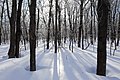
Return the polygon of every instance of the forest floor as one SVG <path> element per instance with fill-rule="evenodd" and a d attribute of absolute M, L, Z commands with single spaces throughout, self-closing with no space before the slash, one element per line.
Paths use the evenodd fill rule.
<path fill-rule="evenodd" d="M 120 80 L 120 48 L 117 50 L 114 56 L 110 56 L 109 51 L 107 48 L 108 54 L 107 56 L 106 77 L 96 75 L 97 57 L 97 48 L 96 43 L 94 46 L 92 45 L 91 44 L 87 50 L 83 50 L 74 45 L 74 49 L 73 54 L 68 48 L 68 43 L 62 47 L 60 47 L 57 54 L 54 53 L 54 48 L 51 43 L 49 51 L 44 49 L 44 45 L 43 43 L 39 43 L 38 47 L 36 49 L 36 58 L 37 70 L 33 72 L 30 72 L 29 69 L 29 47 L 27 47 L 27 50 L 24 50 L 24 48 L 22 45 L 20 50 L 21 58 L 17 58 L 7 59 L 7 54 L 9 47 L 9 45 L 6 45 L 4 44 L 0 46 L 0 80 Z"/>

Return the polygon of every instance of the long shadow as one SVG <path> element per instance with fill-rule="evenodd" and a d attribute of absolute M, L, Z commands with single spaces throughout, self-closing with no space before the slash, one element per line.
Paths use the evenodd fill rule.
<path fill-rule="evenodd" d="M 92 76 L 95 80 L 97 77 L 94 77 L 92 75 L 86 75 L 91 72 L 90 71 L 87 71 L 87 70 L 89 68 L 89 69 L 94 69 L 90 67 L 90 68 L 86 66 L 86 69 L 85 66 L 84 66 L 85 64 L 82 61 L 80 61 L 76 58 L 76 56 L 73 55 L 74 53 L 73 54 L 69 51 L 68 50 L 64 49 L 69 59 L 70 63 L 73 63 L 71 65 L 74 68 L 74 70 L 76 70 L 76 72 L 78 72 L 79 74 L 80 79 L 82 79 L 82 80 L 90 80 Z M 95 72 L 95 70 L 92 70 L 92 73 L 94 73 Z M 86 70 L 88 73 L 86 73 Z M 94 71 L 94 72 L 93 71 Z M 87 77 L 86 77 L 87 76 Z"/>
<path fill-rule="evenodd" d="M 120 80 L 120 78 L 114 77 L 108 77 L 108 76 L 106 77 L 110 80 Z"/>
<path fill-rule="evenodd" d="M 108 59 L 113 62 L 117 63 L 119 66 L 120 62 L 119 64 L 120 58 L 117 58 L 113 56 L 114 57 L 107 55 L 108 56 L 107 60 Z M 83 54 L 87 56 L 88 56 L 88 55 L 94 58 L 95 60 L 95 58 L 98 59 L 96 57 L 91 54 L 92 53 L 86 52 L 89 54 Z M 108 64 L 107 62 L 108 66 L 110 66 L 109 63 Z M 117 69 L 113 67 L 116 71 Z M 90 51 L 89 49 L 88 51 Z M 76 47 L 76 49 L 77 49 L 77 48 Z M 79 49 L 78 48 L 78 50 L 79 50 Z M 81 50 L 80 49 L 80 51 L 81 51 Z M 113 64 L 113 66 L 114 66 L 114 65 Z M 111 67 L 112 67 L 112 66 L 111 65 Z"/>
<path fill-rule="evenodd" d="M 57 54 L 55 52 L 54 57 L 54 66 L 53 71 L 54 69 L 53 74 L 53 80 L 59 80 L 58 72 L 57 63 Z"/>
<path fill-rule="evenodd" d="M 85 68 L 86 66 L 86 71 L 89 73 L 96 74 L 96 63 L 97 59 L 94 55 L 87 51 L 83 51 L 79 49 L 75 48 L 75 49 L 78 51 L 74 52 L 74 54 L 79 61 L 81 57 L 83 60 L 82 60 L 84 64 Z M 82 54 L 79 53 L 82 52 Z M 83 55 L 85 56 L 82 56 Z M 87 59 L 87 57 L 88 57 L 88 58 Z M 91 59 L 88 59 L 89 58 Z"/>
<path fill-rule="evenodd" d="M 115 70 L 115 72 L 118 72 L 119 74 L 120 70 L 118 68 L 115 67 L 115 65 L 111 65 L 109 63 L 107 63 L 108 67 L 110 67 L 111 69 Z M 115 61 L 116 59 L 115 57 L 112 57 L 112 58 L 109 55 L 108 58 L 110 61 L 116 62 L 119 65 L 120 64 L 119 62 Z M 92 54 L 88 52 L 88 54 L 82 54 L 85 55 L 89 57 L 91 56 L 91 58 L 95 59 L 95 57 Z M 90 72 L 90 73 L 94 73 L 95 71 L 89 71 L 92 70 L 93 68 L 92 69 L 87 69 L 88 72 Z M 79 53 L 74 53 L 74 56 L 75 54 L 79 54 L 80 55 Z M 79 51 L 76 52 L 80 52 L 81 50 L 78 49 Z M 119 61 L 119 58 L 117 58 L 118 61 Z M 114 59 L 111 59 L 114 58 Z M 87 61 L 87 62 L 89 62 Z M 77 48 L 76 48 L 77 49 Z M 89 55 L 89 56 L 88 55 Z M 77 56 L 78 57 L 78 56 Z M 82 58 L 82 57 L 81 57 Z M 79 58 L 78 58 L 79 59 Z M 85 58 L 84 58 L 85 59 Z M 86 60 L 87 60 L 87 59 Z M 115 59 L 115 60 L 114 60 Z M 90 61 L 91 62 L 91 61 Z"/>
<path fill-rule="evenodd" d="M 65 50 L 61 49 L 61 53 L 62 57 L 61 55 L 64 67 L 64 70 L 66 75 L 68 79 L 69 80 L 78 80 L 76 77 L 72 68 L 70 65 L 71 65 L 68 61 L 68 57 L 65 52 L 67 52 Z"/>
<path fill-rule="evenodd" d="M 109 64 L 108 63 L 108 67 L 115 71 L 116 74 L 117 72 L 120 73 L 120 70 L 119 70 L 115 67 Z M 111 72 L 112 72 L 112 71 L 111 70 Z"/>
<path fill-rule="evenodd" d="M 74 55 L 78 53 L 73 53 L 73 54 L 68 50 L 64 50 L 69 53 L 67 53 L 71 59 L 73 59 L 72 61 L 75 59 L 71 58 L 74 56 L 75 57 L 77 57 L 75 58 L 79 61 L 78 62 L 74 62 L 74 65 L 73 65 L 77 71 L 81 74 L 83 75 L 81 75 L 83 79 L 84 80 L 85 79 L 89 80 L 90 78 L 90 76 L 94 78 L 94 79 L 98 79 L 97 78 L 96 76 L 89 75 L 91 76 L 87 75 L 87 73 L 83 73 L 81 72 L 86 72 L 94 74 L 96 74 L 95 66 L 94 62 L 93 64 L 89 62 L 92 62 L 90 61 L 86 58 L 83 58 L 84 57 L 80 56 L 81 54 L 76 55 Z M 91 66 L 86 65 L 89 63 Z M 92 58 L 93 58 L 94 61 L 95 59 L 96 58 L 91 57 Z M 84 70 L 79 70 L 81 69 L 86 69 Z M 82 66 L 80 65 L 78 64 L 82 64 Z M 87 56 L 87 54 L 84 55 Z M 84 68 L 82 68 L 83 65 Z M 87 77 L 84 76 L 89 76 Z M 80 57 L 79 59 L 79 55 Z M 80 59 L 81 57 L 82 59 Z M 79 52 L 79 51 L 78 50 L 78 52 Z M 84 53 L 83 52 L 83 54 L 84 54 Z M 88 57 L 89 57 L 89 56 L 88 55 Z M 84 63 L 85 62 L 87 63 Z M 76 66 L 75 67 L 75 65 L 76 65 Z"/>
<path fill-rule="evenodd" d="M 119 64 L 120 64 L 119 60 L 120 62 L 120 58 L 119 58 L 112 56 L 108 55 L 108 59 Z"/>
<path fill-rule="evenodd" d="M 44 59 L 44 57 L 45 55 L 51 55 L 52 56 L 52 53 L 49 53 L 50 51 L 53 48 L 51 47 L 50 49 L 46 50 L 45 52 L 42 50 L 42 54 L 40 50 L 38 53 L 41 53 L 41 54 L 37 54 L 36 58 L 37 57 L 37 63 L 39 67 L 41 65 L 40 63 L 41 63 L 41 60 Z M 52 58 L 50 65 L 47 66 L 50 66 L 52 64 L 53 58 Z M 49 53 L 49 54 L 48 54 Z M 40 64 L 40 65 L 39 65 Z"/>
<path fill-rule="evenodd" d="M 86 49 L 88 50 L 82 50 L 77 47 L 73 47 L 77 50 L 79 51 L 77 52 L 87 53 L 88 54 L 94 58 L 96 59 L 96 58 L 93 54 L 92 56 L 93 52 L 95 54 L 97 53 L 92 50 Z M 79 53 L 79 54 L 80 54 L 81 53 Z"/>
<path fill-rule="evenodd" d="M 89 52 L 87 51 L 83 51 L 79 49 L 75 48 L 76 50 L 77 51 L 72 54 L 75 55 L 77 58 L 78 60 L 79 58 L 80 57 L 88 63 L 92 65 L 96 63 L 92 63 L 94 62 L 90 63 L 92 62 L 90 61 L 86 58 L 87 57 L 91 59 L 89 60 L 91 60 L 95 61 L 97 58 Z M 87 56 L 85 57 L 83 57 L 82 55 Z M 81 52 L 82 52 L 82 53 L 81 54 Z"/>

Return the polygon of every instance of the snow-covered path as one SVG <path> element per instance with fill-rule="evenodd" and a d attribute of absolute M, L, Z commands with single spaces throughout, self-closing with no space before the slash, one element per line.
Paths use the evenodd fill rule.
<path fill-rule="evenodd" d="M 106 77 L 98 76 L 94 73 L 96 73 L 96 66 L 97 56 L 96 51 L 93 51 L 91 46 L 88 50 L 82 50 L 79 48 L 75 46 L 74 45 L 74 50 L 73 54 L 68 48 L 69 47 L 64 47 L 60 48 L 58 53 L 56 54 L 54 53 L 54 49 L 52 45 L 51 45 L 49 50 L 45 50 L 44 52 L 44 43 L 37 47 L 36 52 L 37 71 L 34 72 L 30 72 L 29 69 L 29 49 L 25 51 L 24 50 L 20 52 L 25 56 L 20 57 L 22 58 L 15 59 L 8 59 L 5 57 L 7 53 L 8 47 L 9 46 L 5 45 L 0 46 L 0 80 L 120 80 L 120 56 L 109 56 L 108 54 L 107 65 L 107 75 Z"/>

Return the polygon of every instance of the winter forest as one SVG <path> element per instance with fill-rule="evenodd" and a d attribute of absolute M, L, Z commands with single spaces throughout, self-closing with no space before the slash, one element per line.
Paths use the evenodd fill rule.
<path fill-rule="evenodd" d="M 0 80 L 120 80 L 120 0 L 0 0 Z"/>

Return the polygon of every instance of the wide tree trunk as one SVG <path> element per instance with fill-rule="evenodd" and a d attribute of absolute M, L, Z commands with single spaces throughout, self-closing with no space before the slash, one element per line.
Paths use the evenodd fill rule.
<path fill-rule="evenodd" d="M 9 58 L 14 58 L 15 56 L 15 30 L 16 18 L 17 4 L 17 0 L 12 0 L 12 7 L 11 18 L 9 14 L 8 0 L 6 0 L 7 8 L 8 17 L 10 22 L 10 47 L 8 53 Z"/>
<path fill-rule="evenodd" d="M 35 55 L 36 51 L 35 48 L 36 50 L 36 37 L 35 33 L 36 29 L 36 0 L 31 0 L 31 3 L 29 7 L 30 7 L 30 22 L 29 33 L 30 47 L 30 71 L 36 71 L 36 56 L 35 58 L 36 54 Z"/>
<path fill-rule="evenodd" d="M 97 52 L 97 75 L 107 76 L 106 75 L 106 55 L 107 57 L 106 53 L 107 55 L 106 50 L 106 42 L 107 34 L 108 20 L 108 15 L 109 7 L 110 3 L 109 5 L 109 0 L 98 0 L 98 6 L 97 10 L 98 16 L 98 43 L 97 47 L 98 45 Z"/>

